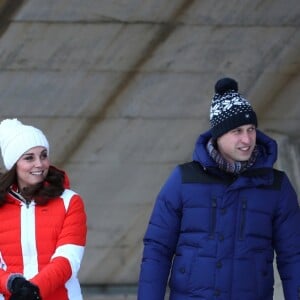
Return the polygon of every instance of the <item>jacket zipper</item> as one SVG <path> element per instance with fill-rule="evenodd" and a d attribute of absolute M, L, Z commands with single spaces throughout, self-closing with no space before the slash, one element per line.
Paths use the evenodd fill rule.
<path fill-rule="evenodd" d="M 215 230 L 216 222 L 217 202 L 215 197 L 214 196 L 211 200 L 211 217 L 210 232 L 209 237 L 210 239 L 214 239 Z"/>
<path fill-rule="evenodd" d="M 244 232 L 245 228 L 246 216 L 247 203 L 246 199 L 243 199 L 242 201 L 241 218 L 240 226 L 239 239 L 242 240 L 244 239 Z"/>

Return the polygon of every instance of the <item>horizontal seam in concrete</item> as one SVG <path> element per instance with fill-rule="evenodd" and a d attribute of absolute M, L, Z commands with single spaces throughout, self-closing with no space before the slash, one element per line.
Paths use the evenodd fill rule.
<path fill-rule="evenodd" d="M 140 20 L 127 21 L 114 19 L 108 20 L 71 20 L 67 21 L 63 20 L 48 20 L 30 19 L 26 19 L 22 20 L 18 19 L 12 21 L 16 24 L 28 24 L 59 25 L 108 25 L 110 26 L 114 24 L 117 25 L 152 25 L 165 26 L 169 24 L 169 21 L 138 21 Z M 210 23 L 206 22 L 200 23 L 193 22 L 185 23 L 184 21 L 172 20 L 173 25 L 179 26 L 192 27 L 208 27 L 231 28 L 282 28 L 299 28 L 298 24 L 267 24 L 247 23 L 249 24 L 241 23 L 236 23 L 228 24 L 213 22 Z"/>

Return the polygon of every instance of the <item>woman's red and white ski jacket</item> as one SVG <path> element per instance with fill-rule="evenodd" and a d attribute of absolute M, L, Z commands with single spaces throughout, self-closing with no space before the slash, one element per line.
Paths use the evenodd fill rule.
<path fill-rule="evenodd" d="M 33 200 L 30 204 L 26 204 L 10 193 L 7 194 L 7 201 L 0 209 L 0 299 L 9 299 L 10 294 L 7 289 L 7 284 L 9 276 L 13 273 L 23 274 L 24 277 L 39 287 L 41 294 L 42 300 L 82 300 L 82 295 L 78 278 L 77 276 L 83 256 L 86 239 L 87 226 L 86 225 L 86 215 L 83 201 L 81 197 L 73 191 L 66 188 L 61 196 L 51 200 L 47 205 L 36 205 Z"/>

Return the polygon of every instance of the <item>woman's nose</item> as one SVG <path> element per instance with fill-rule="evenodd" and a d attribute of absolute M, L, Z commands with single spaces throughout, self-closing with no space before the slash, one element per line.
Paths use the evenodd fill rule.
<path fill-rule="evenodd" d="M 39 158 L 38 157 L 35 161 L 35 166 L 41 166 L 42 164 L 42 160 Z"/>

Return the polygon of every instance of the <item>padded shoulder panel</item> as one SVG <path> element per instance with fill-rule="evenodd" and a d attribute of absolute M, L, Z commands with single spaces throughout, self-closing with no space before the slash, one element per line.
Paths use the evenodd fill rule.
<path fill-rule="evenodd" d="M 188 183 L 216 184 L 229 185 L 233 180 L 230 176 L 222 178 L 211 173 L 206 171 L 201 165 L 201 164 L 195 161 L 190 162 L 179 165 L 181 171 L 182 181 L 183 184 Z M 274 176 L 273 181 L 271 185 L 267 185 L 261 186 L 258 188 L 276 190 L 280 190 L 281 188 L 284 172 L 274 169 L 272 169 Z M 250 172 L 252 173 L 247 175 L 251 176 L 261 176 L 265 175 L 270 172 L 270 169 L 263 169 L 255 172 Z"/>
<path fill-rule="evenodd" d="M 223 184 L 225 183 L 224 179 L 221 178 L 215 175 L 205 171 L 201 164 L 195 161 L 194 161 L 179 165 L 181 171 L 182 179 L 182 183 L 195 183 L 212 184 L 216 184 L 218 183 Z"/>

